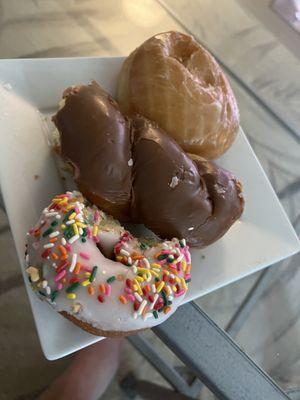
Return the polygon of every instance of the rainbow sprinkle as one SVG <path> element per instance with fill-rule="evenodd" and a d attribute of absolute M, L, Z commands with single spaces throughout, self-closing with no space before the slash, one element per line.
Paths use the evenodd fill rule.
<path fill-rule="evenodd" d="M 151 317 L 159 318 L 159 313 L 168 314 L 171 310 L 173 299 L 183 296 L 187 292 L 188 288 L 187 284 L 190 280 L 190 258 L 186 256 L 189 254 L 185 239 L 179 241 L 171 247 L 167 242 L 162 244 L 162 250 L 158 252 L 148 259 L 144 254 L 137 254 L 136 251 L 129 252 L 128 248 L 128 244 L 132 238 L 127 231 L 121 238 L 120 242 L 115 247 L 115 255 L 117 260 L 128 267 L 128 257 L 135 261 L 132 267 L 135 276 L 133 279 L 126 279 L 123 297 L 128 300 L 132 305 L 134 319 L 141 317 L 145 320 Z M 139 246 L 142 251 L 149 249 L 146 243 L 140 242 Z M 154 262 L 149 259 L 154 258 Z"/>
<path fill-rule="evenodd" d="M 125 306 L 131 308 L 133 318 L 141 318 L 145 320 L 152 317 L 158 319 L 161 314 L 169 314 L 172 309 L 172 302 L 186 293 L 188 289 L 188 284 L 191 280 L 191 269 L 189 249 L 184 239 L 161 243 L 156 246 L 160 250 L 156 252 L 144 241 L 136 241 L 128 231 L 124 233 L 114 248 L 115 260 L 128 268 L 128 274 L 109 275 L 99 283 L 99 266 L 91 265 L 89 252 L 74 250 L 74 245 L 79 239 L 83 247 L 87 241 L 99 242 L 100 223 L 103 213 L 96 209 L 90 207 L 88 213 L 82 197 L 78 192 L 68 192 L 64 194 L 55 196 L 49 207 L 43 211 L 43 217 L 38 227 L 30 230 L 29 235 L 33 237 L 32 248 L 38 252 L 42 261 L 46 264 L 50 259 L 53 270 L 53 288 L 43 277 L 43 263 L 39 266 L 28 266 L 27 270 L 32 285 L 38 289 L 39 294 L 53 302 L 60 296 L 64 296 L 72 302 L 72 308 L 78 313 L 83 307 L 77 302 L 82 290 L 86 292 L 100 305 L 107 301 L 112 294 L 117 297 L 121 307 Z M 115 294 L 116 281 L 121 288 L 121 292 Z"/>

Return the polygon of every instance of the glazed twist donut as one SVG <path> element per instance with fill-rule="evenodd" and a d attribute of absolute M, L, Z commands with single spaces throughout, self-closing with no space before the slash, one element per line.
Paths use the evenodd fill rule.
<path fill-rule="evenodd" d="M 154 123 L 141 116 L 134 116 L 130 119 L 123 117 L 118 105 L 95 81 L 86 86 L 79 86 L 67 89 L 64 94 L 64 105 L 53 118 L 60 135 L 59 151 L 64 160 L 73 166 L 75 180 L 80 190 L 89 200 L 114 217 L 122 221 L 131 221 L 144 224 L 163 239 L 186 238 L 188 244 L 199 247 L 204 247 L 221 237 L 241 215 L 244 203 L 241 190 L 241 185 L 233 175 L 211 162 L 206 161 L 198 157 L 195 161 L 181 149 L 178 144 Z"/>
<path fill-rule="evenodd" d="M 172 314 L 181 303 L 187 291 L 190 279 L 191 261 L 189 250 L 184 240 L 159 241 L 151 239 L 136 239 L 115 220 L 87 202 L 79 192 L 68 192 L 61 195 L 57 195 L 43 212 L 36 226 L 29 231 L 27 244 L 26 269 L 32 288 L 41 299 L 48 301 L 53 308 L 78 326 L 95 335 L 115 337 L 125 335 L 161 323 Z"/>

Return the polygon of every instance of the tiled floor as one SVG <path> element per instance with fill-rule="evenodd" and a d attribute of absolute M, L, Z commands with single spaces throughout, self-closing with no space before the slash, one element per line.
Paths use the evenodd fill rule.
<path fill-rule="evenodd" d="M 300 176 L 300 153 L 299 138 L 293 129 L 299 121 L 299 87 L 296 93 L 299 60 L 281 44 L 247 12 L 240 5 L 241 1 L 230 0 L 218 3 L 218 7 L 213 6 L 214 2 L 208 0 L 164 1 L 175 16 L 176 20 L 155 0 L 144 0 L 138 3 L 132 0 L 101 1 L 91 0 L 0 0 L 0 57 L 41 57 L 127 54 L 145 39 L 158 32 L 173 29 L 184 30 L 182 24 L 204 42 L 233 73 L 230 77 L 240 105 L 242 124 L 276 191 L 284 191 L 288 184 L 292 185 L 289 195 L 283 199 L 283 204 L 299 233 L 300 227 L 299 208 L 300 192 L 294 184 Z M 36 392 L 45 386 L 66 367 L 72 357 L 53 362 L 46 361 L 41 352 L 26 294 L 24 289 L 12 239 L 4 212 L 0 211 L 0 245 L 1 261 L 0 272 L 0 400 L 23 399 L 34 399 Z M 300 257 L 295 257 L 289 265 L 278 266 L 271 283 L 238 335 L 237 340 L 268 372 L 286 387 L 300 385 L 299 301 L 298 290 L 300 279 Z M 252 276 L 200 299 L 199 303 L 221 326 L 225 326 L 256 278 Z M 133 371 L 138 377 L 167 385 L 153 369 L 128 343 L 124 350 L 121 366 L 118 375 L 103 398 L 107 400 L 127 399 L 117 383 L 128 371 Z M 275 118 L 244 87 L 248 86 L 290 125 L 290 129 Z M 213 398 L 207 391 L 200 397 L 205 400 Z M 251 55 L 241 50 L 246 48 L 251 49 Z M 270 65 L 274 66 L 270 79 Z"/>

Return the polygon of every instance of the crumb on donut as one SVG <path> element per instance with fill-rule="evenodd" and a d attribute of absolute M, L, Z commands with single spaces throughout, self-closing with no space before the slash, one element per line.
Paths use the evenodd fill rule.
<path fill-rule="evenodd" d="M 79 303 L 77 302 L 73 304 L 72 303 L 71 310 L 73 314 L 77 314 L 81 311 L 82 307 L 83 306 Z"/>
<path fill-rule="evenodd" d="M 178 177 L 177 176 L 173 176 L 170 184 L 168 185 L 172 188 L 174 188 L 178 185 L 179 181 Z"/>

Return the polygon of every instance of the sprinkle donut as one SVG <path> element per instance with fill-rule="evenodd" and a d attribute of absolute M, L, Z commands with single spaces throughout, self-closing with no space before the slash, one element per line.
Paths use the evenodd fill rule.
<path fill-rule="evenodd" d="M 26 260 L 26 271 L 32 287 L 41 300 L 45 300 L 57 311 L 83 329 L 95 335 L 111 337 L 123 336 L 159 324 L 168 318 L 181 303 L 188 289 L 188 284 L 191 279 L 191 258 L 185 239 L 173 239 L 169 241 L 160 241 L 156 239 L 139 239 L 134 237 L 115 220 L 88 202 L 80 192 L 75 191 L 56 196 L 48 207 L 44 209 L 38 223 L 28 233 Z"/>

